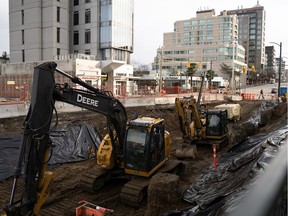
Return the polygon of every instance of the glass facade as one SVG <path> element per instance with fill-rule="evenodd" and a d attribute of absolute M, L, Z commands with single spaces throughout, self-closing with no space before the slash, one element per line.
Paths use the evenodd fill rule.
<path fill-rule="evenodd" d="M 112 49 L 110 48 L 124 50 L 132 52 L 133 50 L 133 34 L 134 0 L 101 0 L 101 5 L 100 36 L 100 49 Z M 117 59 L 121 59 L 123 53 L 118 51 L 113 54 Z"/>

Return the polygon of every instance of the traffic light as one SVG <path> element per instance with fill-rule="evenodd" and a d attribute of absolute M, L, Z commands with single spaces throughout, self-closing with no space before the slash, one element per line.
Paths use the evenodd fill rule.
<path fill-rule="evenodd" d="M 243 66 L 242 71 L 244 73 L 248 72 L 247 71 L 247 70 L 246 66 Z"/>
<path fill-rule="evenodd" d="M 101 73 L 101 81 L 108 81 L 108 74 Z"/>
<path fill-rule="evenodd" d="M 191 62 L 189 60 L 186 65 L 187 68 L 191 68 L 190 67 Z"/>
<path fill-rule="evenodd" d="M 251 66 L 251 71 L 254 72 L 255 72 L 255 67 L 253 66 Z"/>
<path fill-rule="evenodd" d="M 181 72 L 180 73 L 180 69 L 177 70 L 177 75 L 179 76 Z"/>

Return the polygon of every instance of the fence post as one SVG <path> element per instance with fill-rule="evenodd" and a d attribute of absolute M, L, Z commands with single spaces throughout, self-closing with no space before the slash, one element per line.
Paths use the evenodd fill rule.
<path fill-rule="evenodd" d="M 27 97 L 27 85 L 24 81 L 23 88 L 23 92 L 24 102 L 27 102 L 28 98 Z"/>

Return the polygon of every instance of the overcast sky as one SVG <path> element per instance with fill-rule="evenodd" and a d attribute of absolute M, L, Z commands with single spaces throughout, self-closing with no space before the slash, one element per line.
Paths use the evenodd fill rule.
<path fill-rule="evenodd" d="M 237 9 L 241 7 L 248 8 L 255 6 L 257 4 L 257 0 L 202 0 L 198 1 L 194 0 L 134 0 L 134 15 L 135 19 L 134 24 L 134 52 L 131 58 L 135 61 L 144 64 L 148 64 L 152 63 L 158 47 L 163 45 L 163 32 L 173 32 L 174 23 L 175 21 L 189 19 L 195 17 L 197 10 L 211 9 L 215 9 L 216 15 L 219 15 L 222 10 L 230 10 Z M 272 45 L 270 42 L 282 43 L 282 56 L 287 57 L 286 61 L 288 61 L 288 0 L 259 0 L 259 4 L 264 7 L 266 14 L 266 45 Z M 8 0 L 0 0 L 1 3 L 0 12 L 1 17 L 0 22 L 0 56 L 4 50 L 9 53 L 9 31 L 8 8 Z M 279 46 L 275 45 L 276 55 L 279 56 Z"/>

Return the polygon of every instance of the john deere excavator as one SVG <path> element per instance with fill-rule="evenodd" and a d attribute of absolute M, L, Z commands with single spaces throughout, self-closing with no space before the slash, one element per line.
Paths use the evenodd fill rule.
<path fill-rule="evenodd" d="M 200 103 L 202 92 L 205 74 L 203 74 L 202 80 L 197 102 L 193 95 L 190 97 L 176 98 L 175 101 L 176 110 L 178 115 L 180 124 L 180 128 L 183 134 L 183 143 L 180 149 L 176 149 L 176 156 L 179 158 L 195 158 L 197 154 L 196 144 L 216 144 L 219 148 L 221 144 L 227 141 L 228 132 L 227 125 L 228 121 L 227 116 L 227 109 L 220 109 L 206 110 Z"/>
<path fill-rule="evenodd" d="M 106 116 L 108 133 L 101 142 L 97 152 L 97 166 L 95 162 L 95 169 L 83 176 L 81 183 L 82 187 L 91 191 L 99 189 L 107 181 L 116 174 L 134 177 L 123 186 L 121 193 L 121 200 L 128 203 L 137 206 L 142 199 L 149 183 L 149 177 L 158 172 L 166 172 L 179 170 L 182 162 L 169 160 L 170 150 L 170 134 L 165 129 L 164 119 L 149 117 L 140 117 L 127 122 L 127 115 L 124 106 L 113 96 L 111 92 L 101 90 L 90 85 L 78 78 L 58 69 L 56 63 L 52 62 L 48 62 L 37 66 L 34 70 L 31 103 L 28 113 L 24 122 L 24 133 L 21 143 L 21 147 L 14 177 L 14 182 L 9 203 L 5 208 L 6 215 L 35 215 L 39 214 L 41 208 L 49 196 L 49 189 L 51 186 L 55 175 L 47 169 L 47 163 L 51 155 L 53 145 L 49 137 L 50 128 L 54 110 L 57 117 L 57 112 L 54 105 L 56 101 L 64 102 L 102 114 Z M 68 78 L 74 83 L 86 89 L 84 90 L 74 88 L 66 83 L 63 84 L 55 83 L 55 72 Z M 20 187 L 20 190 L 22 194 L 20 200 L 15 200 L 18 181 L 23 174 L 24 178 L 24 186 L 22 191 Z"/>

